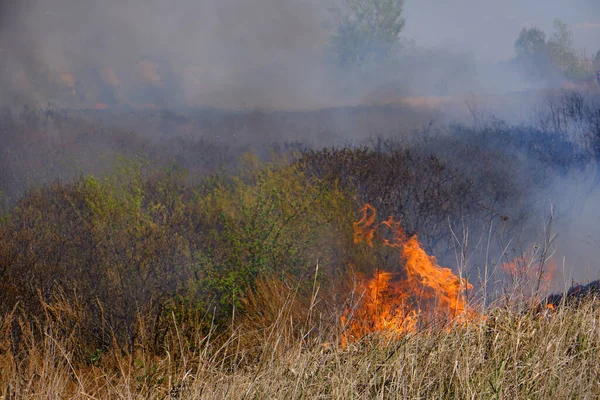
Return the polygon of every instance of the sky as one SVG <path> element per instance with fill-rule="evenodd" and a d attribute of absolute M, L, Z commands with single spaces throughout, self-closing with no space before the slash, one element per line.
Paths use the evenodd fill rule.
<path fill-rule="evenodd" d="M 477 60 L 483 62 L 494 62 L 508 59 L 514 55 L 513 43 L 522 27 L 535 25 L 549 34 L 553 31 L 553 20 L 558 18 L 566 22 L 574 34 L 577 49 L 586 49 L 588 54 L 597 52 L 600 48 L 600 0 L 419 0 L 406 0 L 405 7 L 406 28 L 403 34 L 414 39 L 422 45 L 435 46 L 446 46 L 472 52 Z"/>

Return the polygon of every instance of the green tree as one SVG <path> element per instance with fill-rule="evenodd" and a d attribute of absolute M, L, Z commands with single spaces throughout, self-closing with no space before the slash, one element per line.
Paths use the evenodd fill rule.
<path fill-rule="evenodd" d="M 578 70 L 578 60 L 575 48 L 573 33 L 563 21 L 556 19 L 554 23 L 555 32 L 551 36 L 548 41 L 548 46 L 553 64 L 560 72 L 568 75 L 577 74 Z"/>
<path fill-rule="evenodd" d="M 405 21 L 402 17 L 404 4 L 404 0 L 345 0 L 344 5 L 339 17 L 335 34 L 332 36 L 331 43 L 341 66 L 345 67 L 352 66 L 360 66 L 373 61 L 378 61 L 389 57 L 391 51 L 398 42 L 400 33 L 405 25 Z"/>
<path fill-rule="evenodd" d="M 571 79 L 578 79 L 585 78 L 588 73 L 579 59 L 575 47 L 573 33 L 563 21 L 556 19 L 554 22 L 554 31 L 550 37 L 547 37 L 545 33 L 536 27 L 523 28 L 514 44 L 517 59 L 530 76 L 547 76 L 553 72 L 557 72 Z"/>
<path fill-rule="evenodd" d="M 536 26 L 523 28 L 514 44 L 515 52 L 519 63 L 522 67 L 527 75 L 540 78 L 547 76 L 552 68 L 552 65 L 545 33 Z"/>
<path fill-rule="evenodd" d="M 532 27 L 522 29 L 517 40 L 516 40 L 514 45 L 516 54 L 519 59 L 535 57 L 545 54 L 546 50 L 546 35 L 543 31 L 533 25 Z"/>

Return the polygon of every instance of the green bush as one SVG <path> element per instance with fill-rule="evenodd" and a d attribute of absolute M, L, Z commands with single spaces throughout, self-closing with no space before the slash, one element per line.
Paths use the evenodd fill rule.
<path fill-rule="evenodd" d="M 301 277 L 314 268 L 319 259 L 323 265 L 337 266 L 343 263 L 343 252 L 346 242 L 351 241 L 351 223 L 353 216 L 351 205 L 346 196 L 333 185 L 314 179 L 308 180 L 296 165 L 288 165 L 284 162 L 261 168 L 256 158 L 247 158 L 243 173 L 226 181 L 219 178 L 213 180 L 197 202 L 197 212 L 204 230 L 205 248 L 195 268 L 206 291 L 217 297 L 222 304 L 239 306 L 239 296 L 242 290 L 262 274 Z"/>
<path fill-rule="evenodd" d="M 87 307 L 85 324 L 92 340 L 104 344 L 110 341 L 105 327 L 130 340 L 135 334 L 135 315 L 139 312 L 158 314 L 168 304 L 182 301 L 198 309 L 213 312 L 218 323 L 224 322 L 231 314 L 234 307 L 242 308 L 241 298 L 260 275 L 303 277 L 319 262 L 331 268 L 322 273 L 323 279 L 343 272 L 352 237 L 353 210 L 347 196 L 333 185 L 314 178 L 308 180 L 297 166 L 282 160 L 263 165 L 254 157 L 249 156 L 237 176 L 223 174 L 207 178 L 193 187 L 187 183 L 184 171 L 174 168 L 159 172 L 143 173 L 145 166 L 138 163 L 124 163 L 114 175 L 102 180 L 89 176 L 68 184 L 58 182 L 29 192 L 0 224 L 0 307 L 7 312 L 18 303 L 30 314 L 39 314 L 39 297 L 49 302 L 58 290 L 76 298 Z"/>

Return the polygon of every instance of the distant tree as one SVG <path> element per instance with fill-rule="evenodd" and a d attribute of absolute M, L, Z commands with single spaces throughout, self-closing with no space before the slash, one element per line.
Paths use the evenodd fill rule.
<path fill-rule="evenodd" d="M 577 54 L 575 49 L 573 33 L 563 21 L 556 19 L 554 22 L 554 27 L 555 31 L 549 39 L 548 42 L 548 46 L 553 64 L 559 71 L 567 75 L 578 75 L 580 71 Z"/>
<path fill-rule="evenodd" d="M 545 33 L 537 27 L 533 26 L 522 29 L 514 45 L 516 56 L 520 64 L 524 69 L 526 74 L 533 77 L 541 78 L 548 75 L 552 66 L 551 60 Z"/>
<path fill-rule="evenodd" d="M 544 77 L 549 75 L 552 71 L 557 72 L 571 79 L 578 79 L 585 78 L 589 73 L 584 64 L 580 61 L 575 48 L 573 33 L 563 21 L 556 19 L 554 22 L 554 33 L 549 37 L 541 30 L 536 27 L 523 28 L 514 44 L 517 59 L 530 76 Z"/>
<path fill-rule="evenodd" d="M 522 29 L 517 40 L 515 42 L 514 46 L 517 57 L 521 59 L 535 57 L 545 53 L 547 45 L 546 42 L 546 34 L 541 30 L 534 26 Z"/>
<path fill-rule="evenodd" d="M 335 32 L 331 40 L 331 45 L 342 67 L 360 66 L 370 62 L 380 60 L 390 55 L 391 50 L 399 42 L 399 35 L 405 24 L 402 16 L 404 4 L 404 0 L 344 0 L 344 5 L 341 11 Z"/>

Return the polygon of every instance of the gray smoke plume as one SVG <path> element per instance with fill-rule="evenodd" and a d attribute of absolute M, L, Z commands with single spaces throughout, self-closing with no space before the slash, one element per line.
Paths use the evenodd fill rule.
<path fill-rule="evenodd" d="M 521 27 L 533 24 L 549 30 L 554 18 L 562 18 L 572 27 L 579 45 L 590 53 L 597 51 L 600 29 L 600 11 L 595 0 L 504 1 L 464 0 L 453 2 L 438 0 L 407 0 L 405 8 L 406 29 L 401 33 L 404 45 L 396 63 L 372 72 L 369 79 L 339 71 L 327 45 L 335 26 L 336 16 L 330 9 L 341 1 L 291 0 L 225 0 L 221 1 L 159 0 L 92 1 L 66 0 L 8 0 L 0 5 L 0 82 L 4 90 L 0 97 L 2 103 L 16 105 L 27 103 L 38 105 L 50 102 L 69 107 L 87 107 L 130 104 L 166 107 L 185 105 L 231 108 L 315 108 L 360 102 L 382 87 L 395 87 L 398 93 L 416 95 L 449 94 L 527 88 L 527 83 L 508 68 L 485 66 L 512 57 L 514 41 Z"/>

